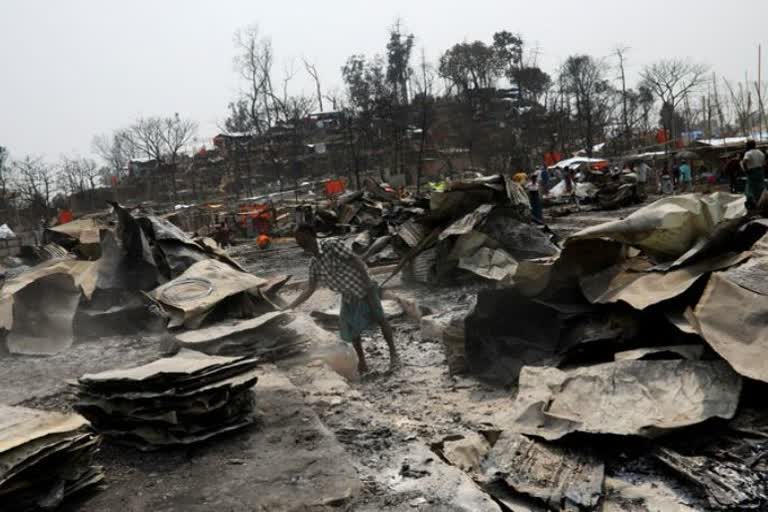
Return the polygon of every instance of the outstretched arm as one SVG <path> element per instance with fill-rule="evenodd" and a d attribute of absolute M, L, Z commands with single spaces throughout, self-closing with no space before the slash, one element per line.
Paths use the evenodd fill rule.
<path fill-rule="evenodd" d="M 307 288 L 292 302 L 284 309 L 293 309 L 299 306 L 305 302 L 313 295 L 316 290 L 317 285 L 315 279 L 310 278 Z"/>

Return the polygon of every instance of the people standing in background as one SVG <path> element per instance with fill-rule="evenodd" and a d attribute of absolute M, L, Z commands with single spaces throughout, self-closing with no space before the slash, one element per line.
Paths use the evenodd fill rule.
<path fill-rule="evenodd" d="M 671 195 L 674 191 L 674 180 L 673 175 L 669 168 L 668 164 L 665 164 L 661 177 L 661 191 L 663 195 Z"/>
<path fill-rule="evenodd" d="M 671 176 L 674 190 L 678 190 L 680 185 L 680 168 L 679 163 L 676 161 L 674 161 L 671 170 Z"/>
<path fill-rule="evenodd" d="M 647 192 L 646 188 L 649 176 L 650 168 L 644 161 L 640 161 L 640 163 L 636 164 L 634 168 L 634 171 L 637 177 L 637 184 L 639 193 L 641 196 L 645 196 Z"/>
<path fill-rule="evenodd" d="M 690 166 L 687 161 L 683 161 L 679 167 L 679 173 L 680 191 L 686 193 L 692 191 L 691 184 L 692 186 L 692 170 Z"/>
<path fill-rule="evenodd" d="M 574 190 L 574 177 L 573 172 L 570 168 L 566 167 L 562 171 L 565 188 L 566 193 L 569 195 L 573 194 Z"/>
<path fill-rule="evenodd" d="M 723 175 L 728 178 L 729 186 L 729 191 L 732 193 L 737 193 L 738 187 L 738 179 L 742 169 L 740 163 L 739 155 L 732 155 L 727 161 L 723 169 Z"/>
<path fill-rule="evenodd" d="M 748 140 L 746 144 L 746 152 L 742 160 L 742 167 L 746 174 L 747 181 L 745 190 L 745 194 L 747 198 L 747 206 L 752 208 L 756 207 L 765 189 L 765 170 L 766 158 L 764 153 L 758 149 L 754 140 Z"/>
<path fill-rule="evenodd" d="M 543 222 L 543 212 L 541 200 L 539 180 L 540 170 L 536 170 L 530 175 L 528 183 L 526 184 L 526 188 L 531 206 L 532 217 L 536 220 Z"/>
<path fill-rule="evenodd" d="M 550 177 L 548 169 L 545 167 L 540 167 L 537 172 L 537 179 L 539 190 L 540 197 L 542 199 L 548 195 L 549 189 L 549 185 Z"/>

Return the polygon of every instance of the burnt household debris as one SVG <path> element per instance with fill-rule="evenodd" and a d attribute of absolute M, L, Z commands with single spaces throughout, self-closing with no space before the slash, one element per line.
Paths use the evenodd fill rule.
<path fill-rule="evenodd" d="M 369 176 L 354 192 L 336 183 L 328 196 L 305 192 L 253 209 L 205 204 L 167 210 L 109 202 L 108 209 L 47 228 L 44 239 L 7 258 L 1 294 L 3 336 L 0 364 L 6 384 L 17 388 L 0 408 L 0 510 L 105 510 L 119 503 L 132 503 L 126 510 L 292 510 L 621 511 L 768 510 L 768 411 L 762 401 L 768 388 L 768 222 L 747 208 L 744 195 L 721 191 L 660 196 L 633 173 L 613 173 L 605 160 L 576 157 L 551 167 L 557 183 L 543 199 L 521 177 L 466 172 L 420 190 L 394 188 Z M 337 239 L 360 258 L 382 290 L 382 314 L 394 327 L 402 368 L 359 376 L 356 352 L 337 335 L 346 320 L 338 297 L 328 292 L 293 310 L 286 307 L 307 284 L 307 260 L 291 237 L 298 225 L 311 225 L 321 240 Z M 379 335 L 363 335 L 367 359 L 384 364 L 384 344 Z"/>

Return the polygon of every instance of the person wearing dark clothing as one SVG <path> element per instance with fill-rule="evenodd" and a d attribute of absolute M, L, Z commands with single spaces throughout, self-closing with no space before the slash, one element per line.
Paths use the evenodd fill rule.
<path fill-rule="evenodd" d="M 729 191 L 732 193 L 737 193 L 738 185 L 738 178 L 742 171 L 738 156 L 736 156 L 729 159 L 726 163 L 723 169 L 723 175 L 728 178 L 729 186 Z"/>

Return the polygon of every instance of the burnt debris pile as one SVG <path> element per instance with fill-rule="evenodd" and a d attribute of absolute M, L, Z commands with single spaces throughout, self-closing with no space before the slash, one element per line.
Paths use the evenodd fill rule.
<path fill-rule="evenodd" d="M 768 288 L 765 284 L 768 249 L 768 222 L 747 216 L 743 196 L 718 193 L 703 196 L 691 194 L 660 199 L 625 218 L 585 229 L 566 240 L 560 255 L 531 262 L 515 272 L 512 286 L 480 292 L 473 310 L 464 321 L 462 370 L 486 380 L 518 389 L 509 409 L 499 411 L 491 422 L 503 432 L 474 476 L 501 501 L 522 498 L 552 509 L 600 510 L 634 496 L 648 503 L 674 503 L 674 510 L 764 510 L 768 505 L 768 467 L 764 460 L 768 450 L 768 418 L 760 408 L 768 380 L 768 338 L 765 320 L 768 316 Z M 649 474 L 661 482 L 672 476 L 672 489 L 648 488 Z"/>

